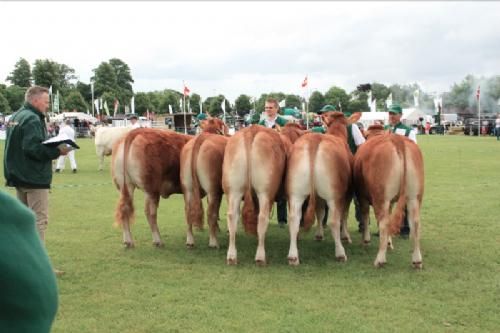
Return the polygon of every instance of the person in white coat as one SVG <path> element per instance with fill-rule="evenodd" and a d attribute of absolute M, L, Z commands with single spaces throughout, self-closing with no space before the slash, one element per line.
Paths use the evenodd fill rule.
<path fill-rule="evenodd" d="M 64 169 L 65 165 L 65 160 L 66 156 L 68 156 L 70 161 L 71 168 L 73 173 L 77 173 L 77 164 L 75 158 L 75 154 L 74 150 L 72 150 L 66 155 L 62 155 L 58 158 L 55 172 L 59 172 Z M 71 140 L 75 141 L 75 132 L 71 125 L 72 122 L 71 119 L 66 119 L 63 125 L 60 129 L 59 134 L 63 133 L 67 135 Z"/>

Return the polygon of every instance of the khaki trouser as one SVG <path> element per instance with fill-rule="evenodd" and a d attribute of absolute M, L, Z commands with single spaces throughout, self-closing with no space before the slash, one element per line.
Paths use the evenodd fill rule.
<path fill-rule="evenodd" d="M 49 189 L 31 189 L 16 187 L 17 197 L 23 203 L 35 213 L 36 217 L 36 224 L 37 230 L 43 243 L 45 243 L 45 231 L 47 227 L 48 223 L 48 205 Z"/>

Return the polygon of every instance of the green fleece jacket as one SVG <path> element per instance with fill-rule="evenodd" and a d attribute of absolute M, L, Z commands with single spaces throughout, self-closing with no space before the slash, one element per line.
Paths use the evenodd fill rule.
<path fill-rule="evenodd" d="M 49 147 L 42 144 L 48 137 L 45 122 L 45 116 L 31 105 L 27 103 L 12 116 L 7 124 L 7 128 L 4 157 L 4 174 L 7 186 L 31 188 L 32 189 L 42 189 L 49 188 L 52 180 L 52 166 L 51 161 L 59 156 L 61 151 L 56 147 Z"/>
<path fill-rule="evenodd" d="M 58 305 L 58 291 L 55 276 L 47 254 L 41 242 L 35 227 L 35 216 L 26 206 L 10 195 L 0 191 L 0 321 L 0 332 L 17 333 L 49 333 L 56 314 Z"/>

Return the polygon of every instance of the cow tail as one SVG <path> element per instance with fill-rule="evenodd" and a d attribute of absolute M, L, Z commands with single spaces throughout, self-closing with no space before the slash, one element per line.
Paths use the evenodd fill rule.
<path fill-rule="evenodd" d="M 123 143 L 123 175 L 123 181 L 120 189 L 118 185 L 120 192 L 120 196 L 115 215 L 115 226 L 122 226 L 122 221 L 126 220 L 133 224 L 134 218 L 134 208 L 133 201 L 128 189 L 127 182 L 127 165 L 128 157 L 130 149 L 132 142 L 136 136 L 134 132 L 130 134 L 125 136 Z"/>
<path fill-rule="evenodd" d="M 391 235 L 398 234 L 400 230 L 405 213 L 405 208 L 407 199 L 406 194 L 407 162 L 405 144 L 403 137 L 391 136 L 391 139 L 395 146 L 398 155 L 402 164 L 403 169 L 400 175 L 400 182 L 399 197 L 395 208 L 392 213 L 390 217 L 389 228 L 389 232 Z"/>
<path fill-rule="evenodd" d="M 252 168 L 251 156 L 251 152 L 253 140 L 255 136 L 255 132 L 250 131 L 244 134 L 244 140 L 245 150 L 247 162 L 247 187 L 244 194 L 244 201 L 242 211 L 242 215 L 243 225 L 246 233 L 254 235 L 257 235 L 258 216 L 256 207 L 253 199 L 251 174 Z"/>
<path fill-rule="evenodd" d="M 201 134 L 195 139 L 192 150 L 191 155 L 191 167 L 192 189 L 192 197 L 189 203 L 188 214 L 188 223 L 202 229 L 204 222 L 203 210 L 200 192 L 200 186 L 199 179 L 197 175 L 197 160 L 199 153 L 200 148 L 206 137 L 206 134 Z"/>
<path fill-rule="evenodd" d="M 308 205 L 304 217 L 304 230 L 307 232 L 314 223 L 315 219 L 316 197 L 315 183 L 314 170 L 314 163 L 317 153 L 319 142 L 313 142 L 309 141 L 309 159 L 310 175 L 309 173 L 310 179 L 310 193 Z"/>

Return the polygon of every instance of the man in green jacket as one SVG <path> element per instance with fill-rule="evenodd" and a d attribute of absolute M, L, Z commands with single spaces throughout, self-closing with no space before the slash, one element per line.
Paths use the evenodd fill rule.
<path fill-rule="evenodd" d="M 17 200 L 4 192 L 0 192 L 0 284 L 1 288 L 0 307 L 0 332 L 17 333 L 49 333 L 56 314 L 58 305 L 58 293 L 56 281 L 49 259 L 35 228 L 35 217 L 32 212 Z"/>
<path fill-rule="evenodd" d="M 33 86 L 26 91 L 25 102 L 21 109 L 12 115 L 7 125 L 4 158 L 4 174 L 7 186 L 15 187 L 18 199 L 35 212 L 37 229 L 41 240 L 45 243 L 45 232 L 48 222 L 48 204 L 49 190 L 52 179 L 52 161 L 62 155 L 66 155 L 71 149 L 64 144 L 56 147 L 46 146 L 42 142 L 48 139 L 45 119 L 49 106 L 49 96 L 48 89 L 40 86 Z"/>
<path fill-rule="evenodd" d="M 390 106 L 388 111 L 389 113 L 389 125 L 385 126 L 385 129 L 389 131 L 398 135 L 402 135 L 407 137 L 416 143 L 417 143 L 416 135 L 416 131 L 401 122 L 402 113 L 402 109 L 400 105 L 395 103 Z M 405 216 L 403 220 L 403 225 L 400 230 L 400 234 L 403 238 L 407 238 L 410 232 L 409 223 L 407 217 L 407 211 L 405 211 Z"/>

